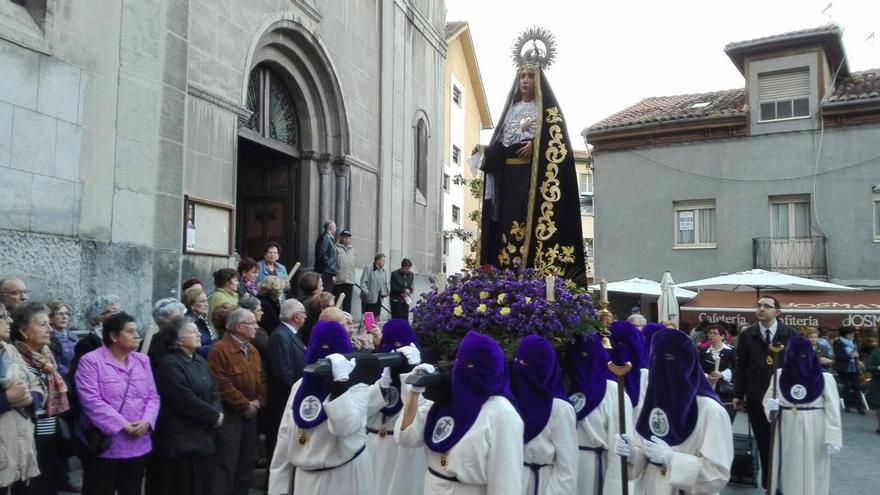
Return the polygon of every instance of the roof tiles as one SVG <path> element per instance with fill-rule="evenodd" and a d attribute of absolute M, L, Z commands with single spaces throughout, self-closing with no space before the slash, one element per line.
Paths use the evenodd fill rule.
<path fill-rule="evenodd" d="M 594 131 L 616 128 L 681 121 L 686 121 L 745 115 L 745 89 L 740 88 L 707 93 L 654 97 L 647 98 L 635 104 L 592 125 L 589 130 Z"/>

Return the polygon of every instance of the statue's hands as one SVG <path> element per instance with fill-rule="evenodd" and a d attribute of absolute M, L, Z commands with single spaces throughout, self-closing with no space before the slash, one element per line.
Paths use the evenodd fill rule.
<path fill-rule="evenodd" d="M 522 145 L 517 152 L 517 156 L 521 158 L 527 158 L 531 157 L 533 150 L 534 145 L 532 140 L 529 140 Z"/>

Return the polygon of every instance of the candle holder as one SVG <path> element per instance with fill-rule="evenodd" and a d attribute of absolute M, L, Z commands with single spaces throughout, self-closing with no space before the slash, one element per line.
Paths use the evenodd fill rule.
<path fill-rule="evenodd" d="M 599 309 L 597 312 L 597 317 L 600 324 L 598 331 L 602 338 L 602 344 L 604 348 L 608 349 L 612 348 L 609 337 L 610 335 L 610 326 L 613 320 L 613 315 L 608 308 L 609 304 L 608 300 L 602 300 L 598 302 Z"/>

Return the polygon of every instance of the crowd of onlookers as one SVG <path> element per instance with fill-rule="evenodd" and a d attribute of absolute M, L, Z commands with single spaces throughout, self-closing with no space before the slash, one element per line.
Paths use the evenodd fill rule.
<path fill-rule="evenodd" d="M 236 268 L 222 268 L 213 273 L 213 288 L 194 278 L 183 283 L 178 298 L 162 298 L 153 305 L 153 325 L 140 325 L 113 294 L 98 297 L 82 312 L 88 328 L 73 329 L 73 307 L 64 301 L 34 302 L 23 280 L 11 276 L 0 279 L 0 454 L 0 493 L 54 494 L 60 491 L 125 495 L 146 492 L 157 494 L 246 493 L 255 467 L 268 466 L 281 417 L 292 385 L 301 377 L 310 330 L 318 320 L 335 320 L 348 330 L 354 349 L 375 349 L 382 335 L 378 325 L 356 330 L 350 310 L 353 287 L 359 287 L 363 310 L 379 317 L 388 296 L 395 314 L 407 318 L 413 281 L 409 259 L 388 277 L 384 255 L 376 254 L 372 263 L 363 268 L 360 283 L 355 280 L 355 259 L 348 230 L 335 239 L 335 225 L 329 221 L 317 243 L 316 270 L 292 274 L 279 261 L 281 246 L 270 241 L 260 262 L 243 257 Z M 82 487 L 69 477 L 71 456 L 78 457 L 83 469 Z M 258 454 L 259 434 L 266 435 L 265 454 Z M 327 244 L 336 253 L 327 260 Z"/>

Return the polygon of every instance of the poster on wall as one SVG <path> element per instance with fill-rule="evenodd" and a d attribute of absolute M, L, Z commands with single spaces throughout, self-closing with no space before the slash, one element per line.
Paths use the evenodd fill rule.
<path fill-rule="evenodd" d="M 197 254 L 213 256 L 232 256 L 233 240 L 232 234 L 234 206 L 187 195 L 185 199 L 184 218 L 184 252 L 190 254 Z"/>
<path fill-rule="evenodd" d="M 679 231 L 694 231 L 694 211 L 679 211 Z"/>

